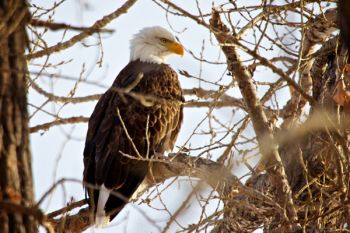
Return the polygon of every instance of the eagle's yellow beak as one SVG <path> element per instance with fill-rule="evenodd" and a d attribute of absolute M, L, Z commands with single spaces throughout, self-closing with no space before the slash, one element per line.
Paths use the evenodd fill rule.
<path fill-rule="evenodd" d="M 166 45 L 169 50 L 174 53 L 182 56 L 184 55 L 184 47 L 180 44 L 176 42 L 170 42 Z"/>

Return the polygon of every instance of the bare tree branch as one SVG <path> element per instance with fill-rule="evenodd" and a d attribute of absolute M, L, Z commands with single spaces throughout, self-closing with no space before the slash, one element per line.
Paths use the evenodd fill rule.
<path fill-rule="evenodd" d="M 68 24 L 62 23 L 57 23 L 48 21 L 44 21 L 36 18 L 32 18 L 29 24 L 35 27 L 44 27 L 54 31 L 59 30 L 67 30 L 84 31 L 89 29 L 88 27 L 74 26 Z M 108 29 L 100 28 L 95 30 L 95 32 L 102 33 L 112 33 L 115 31 L 112 29 Z"/>
<path fill-rule="evenodd" d="M 67 124 L 71 124 L 83 122 L 88 122 L 89 118 L 88 117 L 78 116 L 79 117 L 74 117 L 68 118 L 58 119 L 51 122 L 46 123 L 34 126 L 30 128 L 30 133 L 34 133 L 39 131 L 42 130 L 47 130 L 52 127 L 55 126 Z"/>
<path fill-rule="evenodd" d="M 97 21 L 90 27 L 79 34 L 66 41 L 62 43 L 59 43 L 55 45 L 40 51 L 35 52 L 26 55 L 26 59 L 30 60 L 31 59 L 37 58 L 57 52 L 62 51 L 60 50 L 66 49 L 72 46 L 78 42 L 98 31 L 106 25 L 113 20 L 117 18 L 121 15 L 127 13 L 128 9 L 137 1 L 135 0 L 128 0 L 119 8 L 115 11 L 110 14 L 105 16 L 101 19 Z"/>
<path fill-rule="evenodd" d="M 278 191 L 276 198 L 277 202 L 282 206 L 285 206 L 289 222 L 286 222 L 285 228 L 287 232 L 296 227 L 295 223 L 298 219 L 293 202 L 292 195 L 280 156 L 278 150 L 278 145 L 273 142 L 273 136 L 267 120 L 260 103 L 256 96 L 255 88 L 250 74 L 242 63 L 232 43 L 235 39 L 229 32 L 228 28 L 222 23 L 218 11 L 213 10 L 210 24 L 216 38 L 221 45 L 223 51 L 227 58 L 228 70 L 231 71 L 237 81 L 241 91 L 242 95 L 247 106 L 249 115 L 253 124 L 263 159 L 263 163 L 275 186 Z M 266 59 L 266 62 L 269 63 Z"/>

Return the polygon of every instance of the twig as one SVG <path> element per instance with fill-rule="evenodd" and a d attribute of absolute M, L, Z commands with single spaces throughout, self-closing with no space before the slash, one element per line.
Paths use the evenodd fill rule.
<path fill-rule="evenodd" d="M 77 116 L 79 117 L 73 117 L 60 119 L 54 120 L 54 121 L 30 127 L 30 133 L 34 133 L 39 131 L 42 130 L 47 130 L 52 127 L 55 126 L 67 124 L 71 124 L 78 123 L 88 122 L 89 118 L 87 117 L 81 116 Z"/>
<path fill-rule="evenodd" d="M 193 15 L 187 11 L 181 8 L 175 4 L 170 1 L 166 0 L 159 0 L 162 2 L 172 8 L 180 12 L 185 16 L 192 19 L 193 20 L 199 24 L 200 24 L 206 27 L 207 28 L 209 28 L 209 26 L 205 21 L 201 20 L 201 18 L 194 15 Z"/>
<path fill-rule="evenodd" d="M 52 212 L 46 215 L 48 219 L 51 219 L 59 215 L 65 214 L 71 210 L 77 208 L 78 208 L 86 204 L 87 204 L 87 200 L 85 199 L 82 200 L 70 203 L 66 204 L 68 205 L 58 210 Z"/>
<path fill-rule="evenodd" d="M 78 31 L 84 31 L 89 29 L 89 27 L 73 26 L 68 24 L 62 23 L 57 23 L 48 21 L 44 21 L 36 18 L 32 18 L 30 22 L 31 25 L 37 27 L 44 27 L 54 31 L 57 30 L 66 30 L 66 29 Z M 116 30 L 112 29 L 108 29 L 100 28 L 95 30 L 95 32 L 102 33 L 112 33 Z"/>

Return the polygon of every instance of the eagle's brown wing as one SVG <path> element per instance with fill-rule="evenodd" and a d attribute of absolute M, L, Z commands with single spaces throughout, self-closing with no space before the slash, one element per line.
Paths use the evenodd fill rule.
<path fill-rule="evenodd" d="M 90 197 L 90 204 L 95 209 L 99 193 L 98 189 L 89 188 L 91 184 L 97 188 L 104 184 L 106 188 L 116 191 L 124 196 L 126 200 L 130 198 L 148 172 L 148 162 L 140 158 L 150 157 L 157 153 L 162 153 L 173 148 L 182 122 L 182 105 L 183 97 L 176 73 L 169 66 L 162 64 L 150 64 L 137 61 L 129 63 L 118 76 L 113 85 L 99 100 L 89 121 L 89 125 L 84 152 L 84 182 L 88 185 L 88 193 Z M 135 93 L 155 96 L 154 100 L 147 104 L 127 94 L 121 94 L 118 90 L 129 87 L 138 78 L 140 74 L 144 74 L 142 78 L 131 91 Z M 114 196 L 110 196 L 104 210 L 111 213 L 111 220 L 124 205 L 126 201 Z"/>

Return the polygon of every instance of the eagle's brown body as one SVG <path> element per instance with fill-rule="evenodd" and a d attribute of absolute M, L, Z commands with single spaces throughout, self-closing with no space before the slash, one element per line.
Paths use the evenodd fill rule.
<path fill-rule="evenodd" d="M 99 100 L 89 121 L 84 154 L 84 178 L 90 199 L 89 204 L 95 210 L 99 194 L 99 189 L 93 189 L 92 185 L 97 188 L 104 184 L 106 188 L 121 194 L 126 199 L 123 200 L 111 194 L 105 206 L 106 213 L 113 219 L 125 204 L 125 200 L 129 199 L 147 174 L 149 167 L 149 162 L 139 159 L 139 155 L 144 158 L 151 157 L 156 153 L 161 153 L 173 149 L 182 121 L 182 108 L 183 96 L 176 72 L 166 64 L 159 64 L 143 62 L 137 60 L 129 63 L 120 73 L 109 90 Z M 143 101 L 128 94 L 117 90 L 133 87 L 130 93 L 136 93 L 138 97 L 143 95 L 155 97 L 150 100 Z M 120 114 L 118 117 L 118 109 Z"/>

